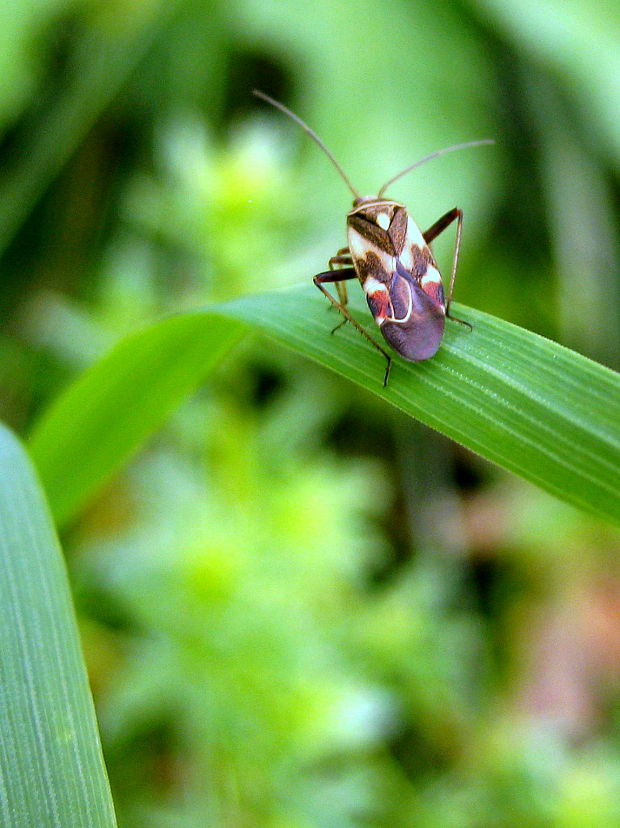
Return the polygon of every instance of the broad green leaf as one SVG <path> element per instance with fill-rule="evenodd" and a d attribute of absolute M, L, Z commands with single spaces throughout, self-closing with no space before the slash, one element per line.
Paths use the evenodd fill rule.
<path fill-rule="evenodd" d="M 6 828 L 68 828 L 112 828 L 116 823 L 99 740 L 93 704 L 83 659 L 62 555 L 42 493 L 26 453 L 8 429 L 0 425 L 0 723 L 0 824 Z"/>
<path fill-rule="evenodd" d="M 124 339 L 109 353 L 82 375 L 58 398 L 36 428 L 30 446 L 56 520 L 62 524 L 72 517 L 164 420 L 186 395 L 204 379 L 239 335 L 240 325 L 211 315 L 185 314 L 167 318 Z"/>
<path fill-rule="evenodd" d="M 613 521 L 620 521 L 620 377 L 614 372 L 537 335 L 466 307 L 455 310 L 474 325 L 473 332 L 450 322 L 439 353 L 428 362 L 414 364 L 395 359 L 388 388 L 383 389 L 384 358 L 355 331 L 344 327 L 333 337 L 329 332 L 335 321 L 324 300 L 311 285 L 241 298 L 203 311 L 171 318 L 126 341 L 84 376 L 60 398 L 34 434 L 32 448 L 58 519 L 69 519 L 157 425 L 181 397 L 208 372 L 237 334 L 235 319 L 259 329 L 290 348 L 325 365 L 486 458 L 536 484 L 568 502 Z M 367 311 L 360 319 L 373 328 Z M 170 381 L 184 371 L 183 382 Z M 176 329 L 186 338 L 179 342 Z"/>

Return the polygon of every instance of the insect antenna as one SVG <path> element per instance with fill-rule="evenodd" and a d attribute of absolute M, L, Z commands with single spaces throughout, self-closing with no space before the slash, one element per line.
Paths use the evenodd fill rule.
<path fill-rule="evenodd" d="M 397 180 L 414 169 L 435 158 L 450 152 L 466 148 L 492 144 L 496 142 L 492 139 L 482 139 L 458 144 L 435 151 L 410 165 L 401 171 L 382 186 L 378 194 L 377 198 L 381 198 L 387 189 Z"/>
<path fill-rule="evenodd" d="M 357 200 L 361 198 L 360 193 L 354 188 L 345 172 L 327 147 L 314 131 L 298 116 L 281 103 L 262 92 L 258 90 L 253 90 L 254 95 L 277 108 L 297 123 L 319 146 L 331 161 L 350 190 Z"/>

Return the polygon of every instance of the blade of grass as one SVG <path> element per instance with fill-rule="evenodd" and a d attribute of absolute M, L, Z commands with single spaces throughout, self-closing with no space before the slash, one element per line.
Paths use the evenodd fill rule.
<path fill-rule="evenodd" d="M 0 823 L 4 826 L 71 826 L 89 828 L 113 828 L 116 824 L 110 792 L 102 757 L 93 704 L 75 622 L 64 563 L 44 498 L 26 453 L 8 430 L 0 425 L 0 722 Z"/>
<path fill-rule="evenodd" d="M 81 41 L 82 52 L 73 56 L 74 62 L 67 71 L 66 87 L 46 113 L 25 124 L 16 145 L 20 148 L 12 167 L 4 172 L 0 190 L 0 252 L 5 249 L 33 207 L 100 115 L 119 92 L 148 50 L 164 30 L 180 2 L 176 0 L 172 3 L 156 2 L 142 14 L 136 14 L 125 27 L 98 25 L 92 25 Z"/>
<path fill-rule="evenodd" d="M 163 422 L 189 392 L 200 384 L 240 334 L 241 326 L 225 319 L 195 314 L 182 314 L 165 319 L 126 338 L 74 382 L 51 407 L 39 423 L 32 437 L 30 448 L 46 490 L 54 517 L 61 524 L 69 521 L 125 461 Z"/>
<path fill-rule="evenodd" d="M 237 333 L 230 321 L 244 322 L 344 376 L 486 458 L 536 484 L 564 500 L 614 522 L 620 522 L 620 375 L 537 335 L 472 309 L 460 308 L 456 312 L 474 325 L 473 333 L 451 322 L 439 352 L 431 361 L 414 364 L 395 359 L 388 389 L 382 387 L 384 360 L 358 333 L 345 327 L 332 337 L 329 332 L 336 321 L 311 285 L 251 296 L 155 324 L 146 336 L 129 339 L 84 376 L 57 401 L 33 435 L 32 449 L 58 519 L 69 519 L 153 429 L 178 400 L 214 366 Z M 184 359 L 192 363 L 183 383 L 163 395 L 156 386 L 170 381 L 160 371 L 165 365 L 180 370 Z M 183 347 L 175 347 L 175 336 L 159 333 L 178 324 L 186 339 Z M 201 372 L 199 359 L 210 360 Z M 367 311 L 360 319 L 371 325 Z M 139 380 L 147 370 L 149 381 Z"/>
<path fill-rule="evenodd" d="M 473 323 L 472 333 L 456 323 L 448 323 L 445 339 L 436 357 L 424 363 L 409 363 L 396 359 L 387 389 L 381 387 L 385 360 L 353 330 L 342 329 L 332 337 L 329 333 L 333 325 L 320 298 L 311 286 L 238 299 L 217 310 L 257 326 L 287 346 L 327 366 L 489 460 L 517 474 L 566 501 L 614 522 L 620 522 L 620 375 L 580 355 L 542 337 L 478 311 L 454 305 L 456 315 Z M 366 312 L 359 321 L 371 319 Z"/>

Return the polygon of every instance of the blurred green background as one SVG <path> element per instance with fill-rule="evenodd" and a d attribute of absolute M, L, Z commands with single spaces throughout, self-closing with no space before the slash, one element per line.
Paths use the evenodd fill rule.
<path fill-rule="evenodd" d="M 213 380 L 194 396 L 63 536 L 120 826 L 310 828 L 314 826 L 620 826 L 620 535 L 495 468 L 318 367 L 253 336 L 232 351 Z M 374 193 L 387 178 L 429 151 L 462 141 L 492 137 L 497 145 L 438 158 L 392 188 L 424 229 L 455 204 L 465 209 L 465 229 L 456 299 L 556 339 L 616 369 L 619 365 L 620 5 L 602 0 L 451 0 L 432 4 L 418 0 L 284 2 L 180 0 L 6 0 L 0 5 L 1 251 L 0 417 L 24 435 L 59 391 L 123 335 L 163 314 L 310 279 L 345 242 L 344 221 L 351 196 L 325 158 L 294 124 L 250 95 L 255 86 L 284 101 L 318 130 L 360 190 Z M 454 237 L 438 240 L 436 252 L 447 273 Z"/>

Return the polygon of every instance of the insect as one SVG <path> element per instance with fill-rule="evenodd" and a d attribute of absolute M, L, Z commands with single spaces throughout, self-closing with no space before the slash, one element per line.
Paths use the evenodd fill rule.
<path fill-rule="evenodd" d="M 347 310 L 346 281 L 356 278 L 360 281 L 370 310 L 386 342 L 406 360 L 415 362 L 429 359 L 437 352 L 443 336 L 446 317 L 472 328 L 468 323 L 451 315 L 450 310 L 462 237 L 463 211 L 456 207 L 448 211 L 425 232 L 421 232 L 403 204 L 383 196 L 396 180 L 430 160 L 446 153 L 465 148 L 495 143 L 490 138 L 458 144 L 436 151 L 408 166 L 386 182 L 375 196 L 362 196 L 353 186 L 342 168 L 325 144 L 305 122 L 285 106 L 262 92 L 254 90 L 255 95 L 280 110 L 298 124 L 318 145 L 328 157 L 354 196 L 353 207 L 347 214 L 348 247 L 340 249 L 329 261 L 329 270 L 315 275 L 313 281 L 345 318 L 333 331 L 348 321 L 387 358 L 383 386 L 387 385 L 393 358 Z M 447 300 L 444 291 L 440 272 L 430 247 L 431 242 L 456 220 L 457 224 L 454 253 Z M 338 300 L 325 286 L 335 282 Z"/>

